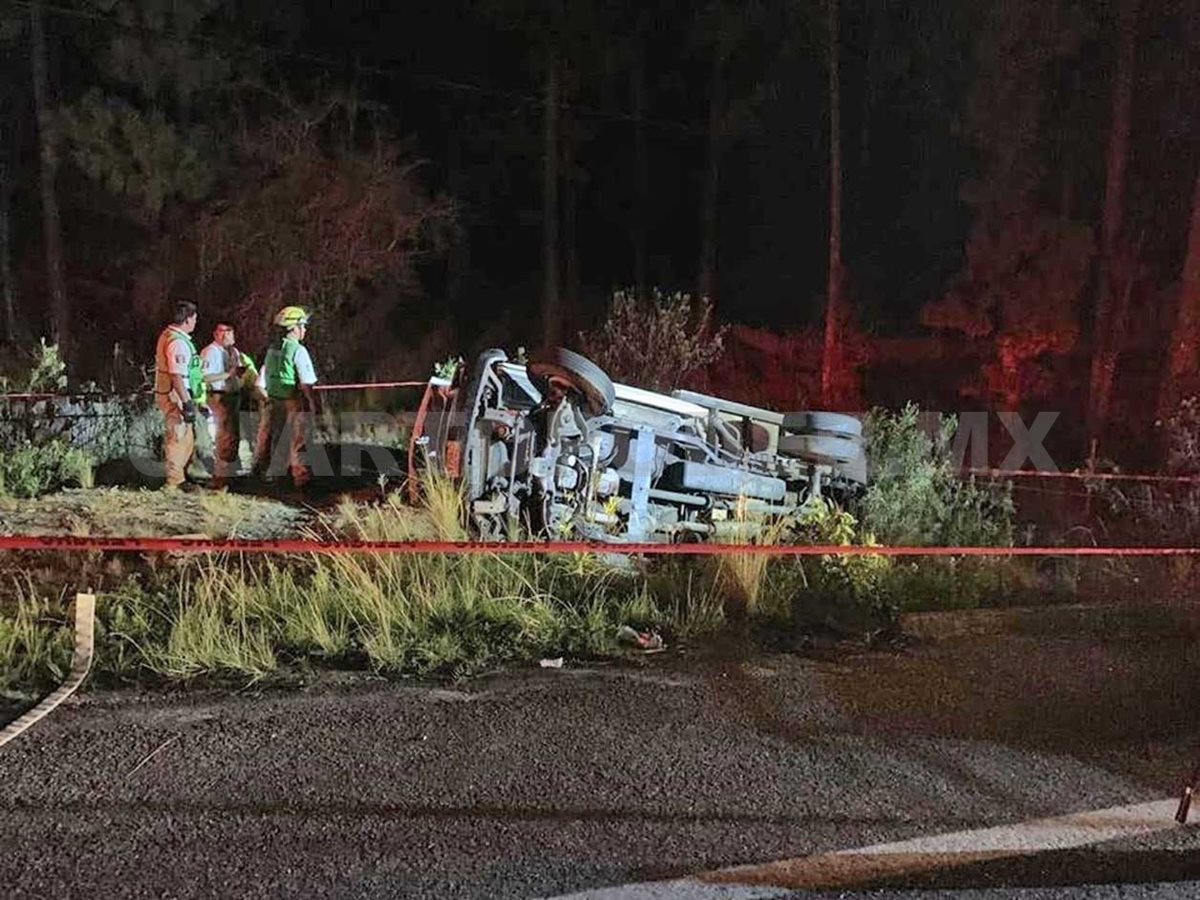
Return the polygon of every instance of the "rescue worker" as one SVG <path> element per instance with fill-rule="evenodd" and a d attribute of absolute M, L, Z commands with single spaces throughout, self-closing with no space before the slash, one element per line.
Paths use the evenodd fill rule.
<path fill-rule="evenodd" d="M 234 326 L 220 322 L 213 332 L 213 341 L 200 352 L 208 395 L 208 406 L 211 412 L 208 422 L 214 457 L 212 489 L 225 490 L 229 480 L 237 474 L 241 434 L 240 423 L 244 382 L 251 371 L 255 376 L 253 361 L 236 349 Z"/>
<path fill-rule="evenodd" d="M 288 468 L 295 488 L 301 491 L 312 478 L 307 456 L 307 447 L 312 416 L 320 414 L 320 403 L 314 387 L 317 379 L 311 357 L 303 343 L 310 317 L 305 309 L 290 305 L 280 311 L 274 322 L 283 332 L 268 349 L 258 380 L 258 385 L 266 397 L 257 437 L 253 470 L 256 475 L 274 476 L 272 463 L 284 454 L 280 443 L 286 439 Z"/>
<path fill-rule="evenodd" d="M 185 486 L 187 469 L 195 453 L 195 418 L 205 402 L 205 387 L 200 358 L 191 337 L 197 322 L 197 306 L 189 301 L 179 301 L 176 305 L 171 323 L 161 333 L 157 341 L 155 365 L 155 400 L 165 419 L 165 489 L 175 490 Z"/>

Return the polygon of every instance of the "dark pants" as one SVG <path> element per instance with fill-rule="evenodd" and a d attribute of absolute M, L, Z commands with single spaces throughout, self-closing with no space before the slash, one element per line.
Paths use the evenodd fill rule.
<path fill-rule="evenodd" d="M 237 474 L 239 458 L 240 432 L 240 393 L 221 393 L 209 392 L 208 405 L 212 413 L 211 432 L 214 450 L 214 478 L 217 483 L 222 483 Z"/>
<path fill-rule="evenodd" d="M 312 477 L 307 458 L 308 433 L 311 427 L 311 418 L 302 397 L 284 399 L 268 399 L 264 405 L 256 442 L 253 471 L 258 476 L 279 477 L 286 469 L 290 474 L 294 485 L 298 488 L 304 487 Z"/>

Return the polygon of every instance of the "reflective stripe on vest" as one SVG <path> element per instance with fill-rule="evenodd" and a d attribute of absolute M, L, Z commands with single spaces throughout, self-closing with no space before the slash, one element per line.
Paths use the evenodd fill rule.
<path fill-rule="evenodd" d="M 190 395 L 193 402 L 202 406 L 207 400 L 207 386 L 204 380 L 203 362 L 190 336 L 182 332 L 173 330 L 168 340 L 168 354 L 171 341 L 181 340 L 186 343 L 191 353 L 186 378 Z"/>
<path fill-rule="evenodd" d="M 285 337 L 278 346 L 268 349 L 264 363 L 264 379 L 268 396 L 275 399 L 287 399 L 295 396 L 297 391 L 297 376 L 295 358 L 301 344 L 295 338 Z"/>

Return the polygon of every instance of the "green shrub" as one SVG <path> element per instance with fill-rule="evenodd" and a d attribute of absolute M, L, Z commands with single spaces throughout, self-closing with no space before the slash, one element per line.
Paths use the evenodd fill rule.
<path fill-rule="evenodd" d="M 685 293 L 664 294 L 655 288 L 652 297 L 639 299 L 634 291 L 616 291 L 608 315 L 598 330 L 578 335 L 582 352 L 614 379 L 650 390 L 667 390 L 687 385 L 722 355 L 728 326 L 714 328 L 712 302 L 706 298 L 695 300 Z"/>
<path fill-rule="evenodd" d="M 67 385 L 66 365 L 59 352 L 57 344 L 47 344 L 45 339 L 41 339 L 38 354 L 29 373 L 26 385 L 26 390 L 33 393 L 56 393 L 65 389 Z"/>
<path fill-rule="evenodd" d="M 64 440 L 55 439 L 38 445 L 26 442 L 14 448 L 0 450 L 0 495 L 22 498 L 31 498 L 66 486 L 93 487 L 93 460 L 87 453 L 72 446 Z"/>
<path fill-rule="evenodd" d="M 59 353 L 57 344 L 47 344 L 44 337 L 31 357 L 22 353 L 7 355 L 0 377 L 0 393 L 12 391 L 56 394 L 67 387 L 66 365 Z"/>
<path fill-rule="evenodd" d="M 874 630 L 894 623 L 896 612 L 891 595 L 889 575 L 893 567 L 891 559 L 885 556 L 856 554 L 798 558 L 791 565 L 791 578 L 800 582 L 792 604 L 793 622 L 799 627 L 817 623 L 843 631 Z M 794 540 L 801 543 L 832 546 L 874 546 L 878 543 L 872 533 L 861 530 L 855 515 L 825 501 L 809 504 L 795 526 Z M 785 585 L 789 574 L 785 568 L 780 574 Z"/>
<path fill-rule="evenodd" d="M 863 529 L 889 546 L 1012 546 L 1017 531 L 1010 483 L 984 485 L 960 475 L 951 449 L 958 422 L 954 416 L 937 415 L 932 428 L 925 428 L 919 409 L 910 403 L 898 412 L 874 409 L 866 423 L 867 455 L 871 469 L 871 480 L 857 508 Z M 876 580 L 870 589 L 879 591 L 880 602 L 897 611 L 974 608 L 999 603 L 1018 580 L 1011 561 L 996 559 L 921 558 L 896 562 L 885 570 L 874 573 Z"/>
<path fill-rule="evenodd" d="M 1175 412 L 1160 423 L 1165 432 L 1168 458 L 1168 469 L 1172 474 L 1187 475 L 1200 473 L 1200 397 L 1183 398 Z"/>
<path fill-rule="evenodd" d="M 1007 559 L 938 557 L 899 561 L 889 574 L 889 593 L 897 609 L 904 612 L 971 609 L 1008 605 L 1009 596 L 1023 596 L 1029 588 L 1025 583 L 1030 576 L 1030 566 L 1022 567 Z"/>
<path fill-rule="evenodd" d="M 963 479 L 956 470 L 950 447 L 958 424 L 954 416 L 940 416 L 932 436 L 922 429 L 918 408 L 911 403 L 897 413 L 876 409 L 868 417 L 866 450 L 872 476 L 858 509 L 864 527 L 888 545 L 941 546 L 961 545 L 1012 546 L 1015 530 L 1015 512 L 1009 484 L 981 486 L 973 479 Z"/>

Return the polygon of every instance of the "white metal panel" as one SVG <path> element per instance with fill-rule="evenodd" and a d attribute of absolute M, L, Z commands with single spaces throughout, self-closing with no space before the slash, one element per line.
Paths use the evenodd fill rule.
<path fill-rule="evenodd" d="M 614 384 L 616 399 L 690 417 L 705 419 L 708 415 L 708 410 L 703 407 L 691 402 L 664 394 L 625 385 Z"/>

